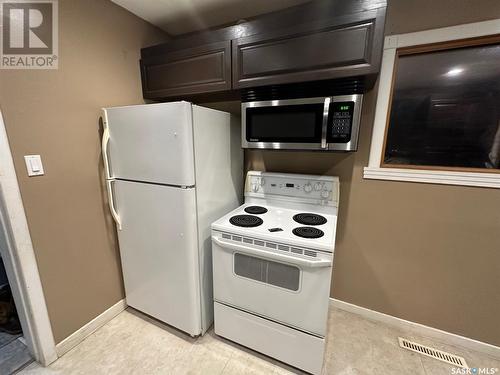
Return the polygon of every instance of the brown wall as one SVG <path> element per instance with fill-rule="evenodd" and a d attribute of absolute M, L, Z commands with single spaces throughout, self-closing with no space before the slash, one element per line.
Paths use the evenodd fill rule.
<path fill-rule="evenodd" d="M 124 297 L 114 228 L 105 205 L 105 194 L 101 179 L 102 173 L 98 121 L 101 107 L 142 102 L 138 61 L 140 48 L 163 41 L 165 34 L 107 0 L 59 0 L 59 69 L 55 71 L 12 71 L 0 70 L 0 104 L 6 125 L 45 295 L 56 342 L 60 341 Z M 27 154 L 41 154 L 46 176 L 28 178 L 22 156 Z"/>
<path fill-rule="evenodd" d="M 363 167 L 367 166 L 376 97 L 376 89 L 365 96 L 360 148 L 357 153 L 344 154 L 270 151 L 250 151 L 246 153 L 247 168 L 272 171 L 337 175 L 341 182 L 341 197 L 332 291 L 333 297 L 391 315 L 500 346 L 500 190 L 481 188 L 366 180 L 362 178 Z M 386 29 L 386 34 L 409 32 L 500 17 L 500 2 L 493 0 L 469 1 L 447 0 L 389 0 Z"/>

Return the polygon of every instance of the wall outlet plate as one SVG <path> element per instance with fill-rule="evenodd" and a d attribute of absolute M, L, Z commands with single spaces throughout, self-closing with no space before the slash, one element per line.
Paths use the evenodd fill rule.
<path fill-rule="evenodd" d="M 44 171 L 40 155 L 25 155 L 24 157 L 28 174 L 28 176 L 37 176 L 44 175 Z"/>

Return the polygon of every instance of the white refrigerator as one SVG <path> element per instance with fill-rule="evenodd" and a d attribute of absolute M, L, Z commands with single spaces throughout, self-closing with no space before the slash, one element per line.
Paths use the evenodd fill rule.
<path fill-rule="evenodd" d="M 212 276 L 210 223 L 241 204 L 243 159 L 240 143 L 240 121 L 227 113 L 183 102 L 164 103 L 107 108 L 103 109 L 103 131 L 102 150 L 110 211 L 116 223 L 127 304 L 136 309 L 194 336 L 203 334 L 213 322 Z"/>

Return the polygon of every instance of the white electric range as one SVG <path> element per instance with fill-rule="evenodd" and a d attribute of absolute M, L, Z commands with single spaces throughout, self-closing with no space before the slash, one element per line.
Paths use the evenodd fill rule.
<path fill-rule="evenodd" d="M 212 244 L 215 326 L 215 333 L 291 365 L 314 374 L 321 374 L 325 344 L 339 193 L 338 177 L 271 173 L 251 171 L 247 174 L 245 188 L 245 203 L 212 224 Z"/>

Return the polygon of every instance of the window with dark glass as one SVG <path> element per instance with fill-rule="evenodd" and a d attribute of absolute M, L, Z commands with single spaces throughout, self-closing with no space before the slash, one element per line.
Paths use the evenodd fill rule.
<path fill-rule="evenodd" d="M 399 51 L 396 60 L 391 104 L 383 158 L 383 166 L 404 167 L 432 167 L 446 169 L 475 169 L 498 172 L 500 168 L 500 44 L 443 47 L 439 50 L 422 52 L 422 48 L 412 51 Z"/>

